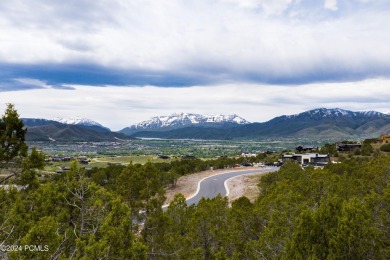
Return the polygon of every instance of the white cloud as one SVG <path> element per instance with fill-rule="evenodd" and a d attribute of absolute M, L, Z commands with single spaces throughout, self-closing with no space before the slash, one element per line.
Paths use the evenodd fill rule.
<path fill-rule="evenodd" d="M 335 11 L 339 9 L 338 8 L 337 0 L 325 0 L 324 3 L 324 8 L 327 9 Z"/>
<path fill-rule="evenodd" d="M 16 78 L 14 81 L 20 84 L 22 84 L 30 86 L 34 86 L 38 88 L 51 88 L 46 83 L 40 80 L 28 78 Z"/>
<path fill-rule="evenodd" d="M 210 71 L 217 70 L 227 74 L 253 74 L 261 76 L 287 77 L 293 75 L 307 76 L 337 69 L 346 73 L 359 73 L 372 70 L 376 65 L 389 73 L 390 67 L 390 34 L 387 34 L 388 12 L 372 8 L 342 11 L 340 6 L 337 19 L 328 14 L 320 5 L 305 6 L 304 1 L 282 0 L 231 0 L 209 1 L 204 0 L 188 1 L 150 1 L 109 1 L 105 0 L 93 1 L 72 1 L 65 6 L 59 1 L 20 1 L 3 1 L 0 5 L 0 24 L 2 31 L 0 38 L 0 60 L 4 62 L 33 64 L 40 63 L 72 63 L 77 62 L 97 64 L 112 67 L 159 70 L 166 71 Z M 329 9 L 339 8 L 336 0 L 327 0 L 324 5 Z"/>
<path fill-rule="evenodd" d="M 236 113 L 252 122 L 262 122 L 284 114 L 293 114 L 320 107 L 333 108 L 337 107 L 357 111 L 376 110 L 382 112 L 389 112 L 390 102 L 390 91 L 389 93 L 390 79 L 372 79 L 356 82 L 316 84 L 289 86 L 279 86 L 248 84 L 232 84 L 213 86 L 199 86 L 184 88 L 162 88 L 150 86 L 142 87 L 108 87 L 73 86 L 74 90 L 51 89 L 38 89 L 26 91 L 2 92 L 2 99 L 14 104 L 22 117 L 34 117 L 51 119 L 58 116 L 63 117 L 77 116 L 86 117 L 99 122 L 115 130 L 119 130 L 131 124 L 146 120 L 153 116 L 182 112 L 218 114 Z M 0 104 L 0 108 L 3 112 L 6 104 Z"/>
<path fill-rule="evenodd" d="M 261 8 L 264 12 L 265 14 L 270 15 L 277 15 L 282 13 L 295 1 L 291 0 L 221 0 L 223 1 L 233 3 L 241 7 L 248 8 L 256 8 L 254 9 Z M 296 1 L 294 2 L 300 2 L 298 1 L 300 0 Z"/>

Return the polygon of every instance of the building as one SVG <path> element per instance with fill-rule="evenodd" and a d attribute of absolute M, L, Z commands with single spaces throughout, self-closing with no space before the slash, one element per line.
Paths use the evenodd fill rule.
<path fill-rule="evenodd" d="M 284 162 L 291 161 L 295 161 L 302 165 L 311 165 L 322 166 L 327 164 L 330 160 L 330 158 L 328 154 L 308 153 L 310 154 L 290 154 L 282 155 L 282 161 Z"/>
<path fill-rule="evenodd" d="M 361 149 L 362 144 L 350 144 L 338 143 L 336 146 L 337 151 L 342 152 L 346 152 L 355 151 Z"/>
<path fill-rule="evenodd" d="M 383 143 L 390 143 L 390 134 L 382 134 L 380 137 Z"/>
<path fill-rule="evenodd" d="M 248 158 L 251 157 L 255 157 L 258 155 L 251 153 L 242 153 L 241 156 L 242 157 Z"/>
<path fill-rule="evenodd" d="M 73 157 L 65 156 L 51 156 L 51 158 L 50 158 L 52 162 L 67 162 L 73 160 Z"/>
<path fill-rule="evenodd" d="M 295 148 L 296 152 L 304 152 L 308 153 L 306 152 L 311 152 L 318 149 L 318 147 L 310 146 L 302 145 L 300 145 Z"/>
<path fill-rule="evenodd" d="M 108 161 L 107 166 L 123 166 L 123 164 L 119 162 L 109 162 Z"/>

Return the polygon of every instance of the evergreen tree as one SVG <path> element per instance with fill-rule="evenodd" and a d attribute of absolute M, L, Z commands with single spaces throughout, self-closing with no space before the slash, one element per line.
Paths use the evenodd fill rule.
<path fill-rule="evenodd" d="M 8 104 L 4 114 L 0 119 L 0 173 L 2 173 L 2 169 L 7 169 L 8 176 L 0 180 L 0 184 L 13 177 L 17 177 L 20 172 L 19 170 L 21 167 L 22 161 L 27 155 L 27 150 L 28 148 L 25 142 L 25 135 L 27 131 L 24 126 L 23 120 L 19 119 L 19 115 L 15 109 L 13 104 Z"/>

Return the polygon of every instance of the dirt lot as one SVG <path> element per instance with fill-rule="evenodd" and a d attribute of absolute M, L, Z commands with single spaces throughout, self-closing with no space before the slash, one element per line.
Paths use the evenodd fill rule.
<path fill-rule="evenodd" d="M 176 187 L 168 189 L 166 193 L 167 200 L 166 198 L 165 204 L 169 204 L 177 193 L 181 193 L 187 198 L 194 194 L 196 191 L 198 182 L 202 179 L 210 176 L 227 172 L 241 170 L 245 170 L 256 169 L 258 168 L 244 167 L 246 168 L 241 168 L 218 170 L 210 170 L 181 177 L 178 179 Z M 243 196 L 244 193 L 249 199 L 249 196 L 254 197 L 256 193 L 255 188 L 257 188 L 258 178 L 259 174 L 253 174 L 244 179 L 244 176 L 238 177 L 228 181 L 228 185 L 230 192 L 229 196 L 229 200 Z"/>
<path fill-rule="evenodd" d="M 260 191 L 257 185 L 258 185 L 261 176 L 267 173 L 257 173 L 255 174 L 245 175 L 234 178 L 228 180 L 227 185 L 229 189 L 229 193 L 228 198 L 230 203 L 231 202 L 237 199 L 242 196 L 246 196 L 253 203 L 258 196 L 260 192 Z"/>

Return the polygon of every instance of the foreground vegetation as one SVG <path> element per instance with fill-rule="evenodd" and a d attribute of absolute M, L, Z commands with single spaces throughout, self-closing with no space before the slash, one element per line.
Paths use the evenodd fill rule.
<path fill-rule="evenodd" d="M 285 164 L 280 171 L 263 176 L 260 183 L 261 194 L 253 204 L 245 197 L 238 199 L 229 208 L 227 198 L 204 199 L 196 206 L 187 207 L 184 196 L 177 195 L 166 211 L 161 210 L 164 199 L 164 186 L 160 171 L 154 164 L 132 165 L 125 167 L 109 167 L 105 170 L 113 177 L 107 185 L 94 183 L 94 176 L 88 177 L 83 170 L 76 165 L 68 172 L 39 185 L 21 191 L 0 189 L 0 223 L 1 227 L 0 240 L 3 245 L 48 245 L 48 252 L 22 250 L 9 252 L 10 259 L 95 259 L 99 258 L 118 259 L 259 259 L 307 259 L 386 259 L 390 252 L 390 164 L 390 157 L 380 156 L 371 161 L 349 160 L 341 164 L 329 165 L 324 170 L 310 168 L 302 169 L 294 163 Z"/>
<path fill-rule="evenodd" d="M 279 171 L 263 176 L 259 183 L 260 195 L 253 204 L 245 196 L 235 201 L 229 206 L 226 198 L 219 196 L 213 199 L 203 199 L 196 205 L 188 207 L 183 196 L 177 195 L 167 210 L 163 211 L 164 189 L 169 185 L 173 185 L 178 176 L 202 170 L 211 166 L 218 168 L 237 163 L 236 159 L 222 158 L 215 160 L 181 160 L 164 163 L 130 164 L 126 166 L 115 165 L 86 171 L 75 162 L 71 165 L 70 171 L 39 181 L 37 177 L 38 169 L 43 167 L 43 155 L 35 150 L 27 155 L 22 132 L 17 136 L 12 128 L 23 130 L 14 107 L 9 107 L 0 122 L 1 150 L 1 170 L 10 173 L 11 178 L 1 178 L 2 184 L 20 184 L 25 188 L 19 191 L 15 188 L 0 188 L 0 258 L 6 256 L 10 259 L 387 259 L 390 254 L 390 157 L 378 154 L 368 157 L 345 158 L 342 163 L 327 165 L 324 169 L 304 168 L 292 162 L 283 165 Z"/>

